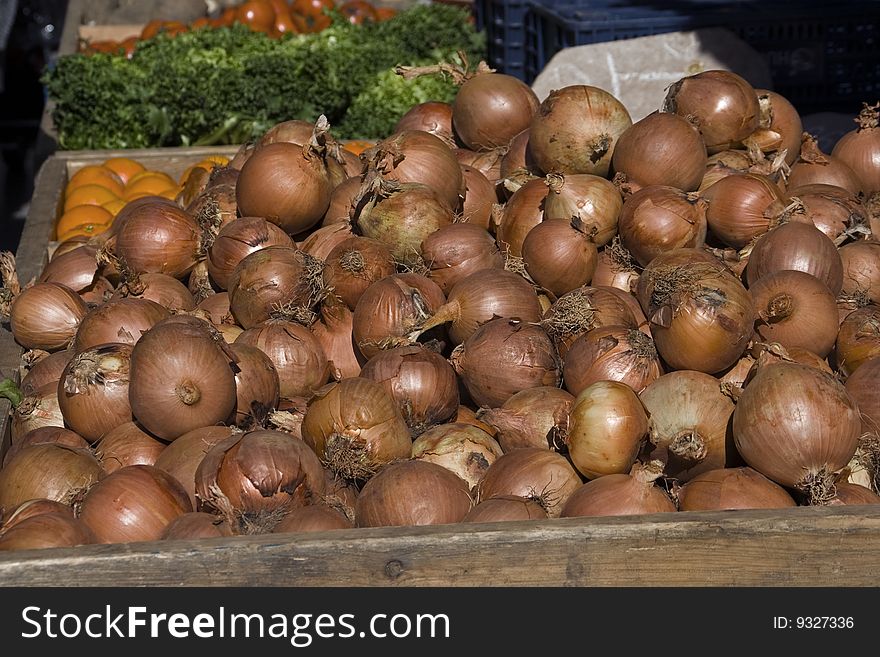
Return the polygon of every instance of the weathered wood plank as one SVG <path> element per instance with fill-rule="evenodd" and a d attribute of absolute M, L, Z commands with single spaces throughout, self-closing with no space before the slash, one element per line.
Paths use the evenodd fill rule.
<path fill-rule="evenodd" d="M 582 586 L 876 586 L 874 574 L 880 566 L 880 507 L 832 507 L 702 513 L 694 512 L 635 517 L 565 519 L 430 527 L 339 530 L 333 532 L 109 545 L 13 553 L 0 556 L 0 586 Z"/>

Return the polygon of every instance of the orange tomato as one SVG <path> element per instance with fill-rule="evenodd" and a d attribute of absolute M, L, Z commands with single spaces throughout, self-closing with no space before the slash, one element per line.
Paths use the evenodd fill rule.
<path fill-rule="evenodd" d="M 348 0 L 339 6 L 339 10 L 352 24 L 361 24 L 365 22 L 373 22 L 377 21 L 377 16 L 374 5 L 366 0 Z"/>
<path fill-rule="evenodd" d="M 217 20 L 218 26 L 225 27 L 231 26 L 235 22 L 236 18 L 237 11 L 236 7 L 227 7 L 221 14 Z"/>
<path fill-rule="evenodd" d="M 95 205 L 100 206 L 119 198 L 119 196 L 106 187 L 95 184 L 79 186 L 71 192 L 66 198 L 64 204 L 64 210 L 65 212 L 76 206 L 83 205 Z"/>
<path fill-rule="evenodd" d="M 300 19 L 305 26 L 305 31 L 310 32 L 318 32 L 329 26 L 331 22 L 331 18 L 324 13 L 324 9 L 332 9 L 336 6 L 333 0 L 294 0 L 291 7 L 291 14 L 294 20 Z"/>
<path fill-rule="evenodd" d="M 135 175 L 146 170 L 145 166 L 136 160 L 122 156 L 109 158 L 103 162 L 102 166 L 114 172 L 119 178 L 124 185 Z"/>
<path fill-rule="evenodd" d="M 266 0 L 248 0 L 237 7 L 235 20 L 247 26 L 252 30 L 268 34 L 273 30 L 275 19 L 275 12 L 271 4 Z"/>
<path fill-rule="evenodd" d="M 382 21 L 392 18 L 397 15 L 398 11 L 395 7 L 385 7 L 381 6 L 375 8 L 375 12 L 377 17 L 377 20 Z"/>
<path fill-rule="evenodd" d="M 86 165 L 78 170 L 71 176 L 65 189 L 65 195 L 69 194 L 75 189 L 84 185 L 97 184 L 106 187 L 112 191 L 118 196 L 120 195 L 124 186 L 124 183 L 117 173 L 111 169 L 102 165 Z"/>
<path fill-rule="evenodd" d="M 64 212 L 56 224 L 56 233 L 58 241 L 63 241 L 71 236 L 72 232 L 81 231 L 76 234 L 86 234 L 89 230 L 93 233 L 100 227 L 107 227 L 112 223 L 114 216 L 110 211 L 103 207 L 94 205 L 80 205 L 72 208 Z M 94 228 L 86 228 L 90 226 Z"/>

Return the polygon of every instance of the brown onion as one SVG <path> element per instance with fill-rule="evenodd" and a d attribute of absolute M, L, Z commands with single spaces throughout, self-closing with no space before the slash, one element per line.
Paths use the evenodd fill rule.
<path fill-rule="evenodd" d="M 330 370 L 328 360 L 319 341 L 309 329 L 297 323 L 281 319 L 271 319 L 244 331 L 235 341 L 236 344 L 244 344 L 258 349 L 268 356 L 278 374 L 280 397 L 307 396 L 327 382 L 330 376 Z"/>
<path fill-rule="evenodd" d="M 51 282 L 38 282 L 23 290 L 13 298 L 10 314 L 10 326 L 15 342 L 28 349 L 40 349 L 48 351 L 54 351 L 67 348 L 73 339 L 81 322 L 89 310 L 85 302 L 77 292 L 63 284 Z"/>
<path fill-rule="evenodd" d="M 9 530 L 0 534 L 0 551 L 28 550 L 52 548 L 66 548 L 95 543 L 97 539 L 84 522 L 65 513 L 56 512 L 34 516 L 22 521 Z"/>
<path fill-rule="evenodd" d="M 725 70 L 707 70 L 681 79 L 670 86 L 664 101 L 664 111 L 671 112 L 683 117 L 693 116 L 696 121 L 705 142 L 709 154 L 717 153 L 748 137 L 759 127 L 760 109 L 756 90 L 741 75 Z"/>
<path fill-rule="evenodd" d="M 108 343 L 79 352 L 67 365 L 59 381 L 58 390 L 58 402 L 66 423 L 69 427 L 88 441 L 94 443 L 114 428 L 131 420 L 132 414 L 129 397 L 130 364 L 133 346 L 125 343 Z"/>
<path fill-rule="evenodd" d="M 233 270 L 228 287 L 231 311 L 237 322 L 245 329 L 249 329 L 272 317 L 290 319 L 310 323 L 315 319 L 313 308 L 321 297 L 323 285 L 321 279 L 322 263 L 296 247 L 270 246 L 253 252 L 243 258 Z"/>
<path fill-rule="evenodd" d="M 499 174 L 502 180 L 508 178 L 519 170 L 525 171 L 537 175 L 539 170 L 528 148 L 529 134 L 529 129 L 526 128 L 511 139 L 503 156 L 500 163 Z"/>
<path fill-rule="evenodd" d="M 529 388 L 543 386 L 558 386 L 561 378 L 561 369 L 556 350 L 551 339 L 540 326 L 505 318 L 497 318 L 483 324 L 452 352 L 451 359 L 453 366 L 463 382 L 473 402 L 479 406 L 496 407 L 503 405 L 513 394 Z"/>
<path fill-rule="evenodd" d="M 373 282 L 396 273 L 396 264 L 390 249 L 384 242 L 362 236 L 352 236 L 336 245 L 330 252 L 324 262 L 323 279 L 326 289 L 333 292 L 345 302 L 349 309 L 353 310 L 362 294 Z"/>
<path fill-rule="evenodd" d="M 38 359 L 26 361 L 27 373 L 22 376 L 19 389 L 23 396 L 28 397 L 46 384 L 55 383 L 60 379 L 63 371 L 75 354 L 72 348 L 51 353 L 39 352 L 31 352 Z"/>
<path fill-rule="evenodd" d="M 784 209 L 782 195 L 777 185 L 765 175 L 750 173 L 735 173 L 721 179 L 704 190 L 703 196 L 708 203 L 706 214 L 709 229 L 711 233 L 725 244 L 736 249 L 742 249 L 754 239 L 777 225 Z"/>
<path fill-rule="evenodd" d="M 545 200 L 548 196 L 548 189 L 543 179 L 535 178 L 525 183 L 514 192 L 503 206 L 498 206 L 495 232 L 499 248 L 505 256 L 522 257 L 522 245 L 529 231 L 543 220 L 544 206 Z"/>
<path fill-rule="evenodd" d="M 103 301 L 102 295 L 106 291 L 112 291 L 112 287 L 107 279 L 100 274 L 100 268 L 96 257 L 98 249 L 91 245 L 86 245 L 59 255 L 54 255 L 43 269 L 38 279 L 39 282 L 54 282 L 62 284 L 77 292 L 86 302 L 99 303 Z"/>
<path fill-rule="evenodd" d="M 293 119 L 277 123 L 267 130 L 256 143 L 257 149 L 270 144 L 284 142 L 298 145 L 302 145 L 308 143 L 314 131 L 314 125 L 308 121 L 297 119 Z"/>
<path fill-rule="evenodd" d="M 811 222 L 837 244 L 840 244 L 850 236 L 855 236 L 869 231 L 869 212 L 858 196 L 838 186 L 818 183 L 788 189 L 786 193 L 789 203 L 794 204 L 789 220 Z"/>
<path fill-rule="evenodd" d="M 12 442 L 3 457 L 2 463 L 3 467 L 17 453 L 28 446 L 40 444 L 58 444 L 69 447 L 89 450 L 89 444 L 85 439 L 74 432 L 61 426 L 42 426 L 31 430 Z"/>
<path fill-rule="evenodd" d="M 357 197 L 362 185 L 362 181 L 360 176 L 354 176 L 348 178 L 344 181 L 335 187 L 331 195 L 330 204 L 321 223 L 322 227 L 327 227 L 336 224 L 349 222 L 354 199 Z"/>
<path fill-rule="evenodd" d="M 653 185 L 671 186 L 685 192 L 697 190 L 703 178 L 707 163 L 706 147 L 698 126 L 685 117 L 673 113 L 656 111 L 635 122 L 620 135 L 612 155 L 612 168 L 615 172 L 625 174 L 628 182 L 635 183 L 642 187 Z"/>
<path fill-rule="evenodd" d="M 144 431 L 135 422 L 127 422 L 116 427 L 105 434 L 94 446 L 95 454 L 105 471 L 109 473 L 130 465 L 153 465 L 166 447 L 167 443 L 158 440 Z"/>
<path fill-rule="evenodd" d="M 522 448 L 506 453 L 493 462 L 474 490 L 475 500 L 478 504 L 495 497 L 514 495 L 536 501 L 545 509 L 550 517 L 558 517 L 572 493 L 582 485 L 582 479 L 568 460 L 557 452 L 541 448 Z"/>
<path fill-rule="evenodd" d="M 293 247 L 293 242 L 289 235 L 276 225 L 267 221 L 261 217 L 240 217 L 229 222 L 220 230 L 208 251 L 207 266 L 212 281 L 222 290 L 227 290 L 235 267 L 248 255 L 263 248 L 271 246 L 280 246 Z"/>
<path fill-rule="evenodd" d="M 357 527 L 411 526 L 459 523 L 473 505 L 467 483 L 449 470 L 437 464 L 418 460 L 406 460 L 387 465 L 381 469 L 365 484 L 356 501 L 355 516 Z"/>
<path fill-rule="evenodd" d="M 764 341 L 780 343 L 785 348 L 800 348 L 809 350 L 824 358 L 828 355 L 834 346 L 839 327 L 836 300 L 826 285 L 812 275 L 797 270 L 783 270 L 770 273 L 755 281 L 749 289 L 757 314 L 755 329 Z"/>
<path fill-rule="evenodd" d="M 562 444 L 562 437 L 568 430 L 569 413 L 575 397 L 568 392 L 552 385 L 525 389 L 513 395 L 499 407 L 481 409 L 478 416 L 481 421 L 490 425 L 497 431 L 495 437 L 505 453 L 515 449 L 534 447 L 553 449 Z"/>
<path fill-rule="evenodd" d="M 613 183 L 597 175 L 585 174 L 549 174 L 544 179 L 548 189 L 544 203 L 544 220 L 563 219 L 571 221 L 595 243 L 599 246 L 609 244 L 618 231 L 618 220 L 623 204 L 621 193 Z"/>
<path fill-rule="evenodd" d="M 179 280 L 165 274 L 157 273 L 145 273 L 134 275 L 125 279 L 116 289 L 111 298 L 139 298 L 151 300 L 172 311 L 190 311 L 194 309 L 196 303 L 193 293 Z"/>
<path fill-rule="evenodd" d="M 784 161 L 790 165 L 794 163 L 798 156 L 803 128 L 801 118 L 797 110 L 789 100 L 777 92 L 763 89 L 756 89 L 758 96 L 761 117 L 758 137 L 774 140 L 774 150 L 778 153 L 785 151 Z"/>
<path fill-rule="evenodd" d="M 530 123 L 529 148 L 539 168 L 545 173 L 560 173 L 567 174 L 584 173 L 606 177 L 609 171 L 613 151 L 621 134 L 632 125 L 632 119 L 626 108 L 617 98 L 607 91 L 590 85 L 569 85 L 553 91 L 542 101 L 539 110 Z"/>
<path fill-rule="evenodd" d="M 454 223 L 442 227 L 427 236 L 421 244 L 420 254 L 428 269 L 427 277 L 436 282 L 444 294 L 448 294 L 456 283 L 470 274 L 483 269 L 502 268 L 504 262 L 494 238 L 483 228 L 472 223 Z"/>
<path fill-rule="evenodd" d="M 846 376 L 850 376 L 866 362 L 870 359 L 880 355 L 880 308 L 872 305 L 863 307 L 849 314 L 843 321 L 840 326 L 836 341 L 834 357 L 838 370 Z"/>
<path fill-rule="evenodd" d="M 853 505 L 880 504 L 880 495 L 870 489 L 862 485 L 846 482 L 836 482 L 834 489 L 834 495 L 830 499 L 825 501 L 824 504 L 829 505 Z"/>
<path fill-rule="evenodd" d="M 545 519 L 549 517 L 546 510 L 535 499 L 511 495 L 507 495 L 489 498 L 474 506 L 461 521 L 465 523 L 479 523 Z"/>
<path fill-rule="evenodd" d="M 409 428 L 417 435 L 434 425 L 447 421 L 455 414 L 459 405 L 458 383 L 455 372 L 450 364 L 443 356 L 421 345 L 410 345 L 381 351 L 366 362 L 359 376 L 380 383 L 399 406 Z"/>
<path fill-rule="evenodd" d="M 493 206 L 498 200 L 495 186 L 489 178 L 478 169 L 466 164 L 461 164 L 465 186 L 465 195 L 462 207 L 462 222 L 477 226 L 488 230 L 491 224 Z"/>
<path fill-rule="evenodd" d="M 0 469 L 0 508 L 11 509 L 31 499 L 46 499 L 68 503 L 104 476 L 104 472 L 100 464 L 90 451 L 57 444 L 36 444 L 22 449 Z"/>
<path fill-rule="evenodd" d="M 419 130 L 431 133 L 447 142 L 453 142 L 453 129 L 452 124 L 453 108 L 451 103 L 436 101 L 426 101 L 414 105 L 402 115 L 393 128 L 392 133 L 397 133 L 407 130 Z"/>
<path fill-rule="evenodd" d="M 24 502 L 17 506 L 11 509 L 4 515 L 0 514 L 0 535 L 1 535 L 25 520 L 44 514 L 60 514 L 69 517 L 74 517 L 74 510 L 70 505 L 57 501 L 45 499 L 33 499 Z"/>
<path fill-rule="evenodd" d="M 684 511 L 712 511 L 736 509 L 774 509 L 798 506 L 796 502 L 785 489 L 750 467 L 739 467 L 717 469 L 706 471 L 695 477 L 683 485 L 678 493 L 679 510 Z"/>
<path fill-rule="evenodd" d="M 751 298 L 742 283 L 719 262 L 686 258 L 700 258 L 692 253 L 699 250 L 680 249 L 666 252 L 655 258 L 640 276 L 637 297 L 651 324 L 651 331 L 658 353 L 672 369 L 689 369 L 714 374 L 731 366 L 741 355 L 752 336 L 755 311 Z"/>
<path fill-rule="evenodd" d="M 579 337 L 588 331 L 601 326 L 619 325 L 637 328 L 637 322 L 627 302 L 623 300 L 610 288 L 586 286 L 567 293 L 556 300 L 544 314 L 541 324 L 554 341 L 560 357 L 564 358 L 570 345 Z"/>
<path fill-rule="evenodd" d="M 649 426 L 647 413 L 636 392 L 626 384 L 615 381 L 599 381 L 584 388 L 575 398 L 570 411 L 568 432 L 565 441 L 571 461 L 581 474 L 588 478 L 596 478 L 607 475 L 628 473 L 635 462 L 639 452 L 647 437 Z"/>
<path fill-rule="evenodd" d="M 349 481 L 362 481 L 371 478 L 381 466 L 399 459 L 409 458 L 412 444 L 409 430 L 398 406 L 382 385 L 366 378 L 356 377 L 329 384 L 310 399 L 302 425 L 302 437 L 314 450 L 323 463 L 342 478 Z"/>
<path fill-rule="evenodd" d="M 235 409 L 229 423 L 244 428 L 250 428 L 261 425 L 269 413 L 277 407 L 280 394 L 280 381 L 277 370 L 269 356 L 260 349 L 242 342 L 235 342 L 229 347 L 236 359 L 235 387 L 237 400 Z"/>
<path fill-rule="evenodd" d="M 618 235 L 598 253 L 597 264 L 592 280 L 593 285 L 614 288 L 624 292 L 629 296 L 635 290 L 639 275 L 632 256 L 621 243 Z"/>
<path fill-rule="evenodd" d="M 708 157 L 706 169 L 698 191 L 702 192 L 721 179 L 730 175 L 748 173 L 752 166 L 752 160 L 747 151 L 734 149 L 720 151 Z"/>
<path fill-rule="evenodd" d="M 815 136 L 805 131 L 802 136 L 801 146 L 798 158 L 792 166 L 788 179 L 788 187 L 795 188 L 810 184 L 820 183 L 838 186 L 845 189 L 853 194 L 858 194 L 862 187 L 862 183 L 858 176 L 847 163 L 832 155 L 827 154 L 822 151 Z"/>
<path fill-rule="evenodd" d="M 863 297 L 876 304 L 880 302 L 880 242 L 870 241 L 858 241 L 842 245 L 838 251 L 842 261 L 843 273 L 842 292 L 847 295 Z"/>
<path fill-rule="evenodd" d="M 503 454 L 502 449 L 496 440 L 484 431 L 469 424 L 461 423 L 446 423 L 429 428 L 414 441 L 412 447 L 412 459 L 430 462 L 443 466 L 466 481 L 470 490 L 477 485 L 493 462 Z"/>
<path fill-rule="evenodd" d="M 838 139 L 831 152 L 831 156 L 849 166 L 861 181 L 860 191 L 867 196 L 880 189 L 880 138 L 878 104 L 871 105 L 863 102 L 863 108 L 856 120 L 858 127 L 848 132 Z"/>
<path fill-rule="evenodd" d="M 199 465 L 195 473 L 196 493 L 202 509 L 212 509 L 221 514 L 238 533 L 263 533 L 271 531 L 285 510 L 318 502 L 323 494 L 325 487 L 324 473 L 320 461 L 308 445 L 287 433 L 271 430 L 258 430 L 242 434 L 233 435 L 213 446 Z"/>
<path fill-rule="evenodd" d="M 341 511 L 322 503 L 293 509 L 283 517 L 281 521 L 273 528 L 272 533 L 281 533 L 327 531 L 338 529 L 349 529 L 354 528 L 354 523 Z"/>
<path fill-rule="evenodd" d="M 371 358 L 382 349 L 409 343 L 408 336 L 421 328 L 426 320 L 437 312 L 446 300 L 440 287 L 427 277 L 412 273 L 390 275 L 374 283 L 364 292 L 354 310 L 352 335 L 356 346 L 365 359 Z M 424 337 L 432 337 L 432 333 L 426 333 Z"/>
<path fill-rule="evenodd" d="M 57 383 L 46 383 L 32 394 L 24 398 L 13 408 L 10 426 L 11 439 L 13 444 L 19 442 L 28 432 L 41 427 L 64 427 L 65 419 L 59 404 Z"/>
<path fill-rule="evenodd" d="M 639 396 L 650 418 L 650 441 L 653 447 L 649 457 L 663 462 L 666 475 L 684 482 L 706 471 L 728 467 L 737 462 L 738 457 L 729 432 L 730 419 L 734 409 L 734 402 L 725 392 L 721 380 L 704 373 L 686 369 L 664 374 L 642 391 Z"/>
<path fill-rule="evenodd" d="M 230 325 L 236 323 L 231 313 L 228 293 L 224 291 L 212 294 L 204 298 L 194 309 L 198 312 L 205 313 L 205 318 L 211 323 L 218 327 L 225 324 Z"/>
<path fill-rule="evenodd" d="M 561 517 L 584 517 L 638 515 L 671 512 L 675 512 L 676 508 L 668 494 L 654 482 L 662 475 L 662 464 L 654 462 L 648 464 L 636 463 L 629 473 L 608 475 L 586 482 L 571 494 L 561 513 Z"/>
<path fill-rule="evenodd" d="M 184 315 L 163 320 L 148 331 L 137 343 L 131 353 L 129 383 L 129 396 L 133 415 L 149 432 L 162 439 L 170 441 L 193 429 L 221 422 L 227 419 L 235 407 L 236 399 L 234 374 L 227 353 L 211 332 L 210 324 L 202 320 Z"/>
<path fill-rule="evenodd" d="M 193 510 L 189 499 L 181 484 L 161 469 L 148 465 L 132 465 L 120 469 L 108 475 L 89 489 L 80 504 L 78 517 L 93 531 L 99 543 L 119 543 L 158 540 L 168 523 L 175 518 Z"/>
<path fill-rule="evenodd" d="M 545 220 L 530 230 L 522 244 L 522 256 L 526 271 L 537 284 L 557 297 L 574 289 L 587 285 L 591 282 L 598 260 L 598 253 L 595 245 L 578 222 L 562 219 Z"/>
<path fill-rule="evenodd" d="M 639 330 L 624 326 L 609 325 L 597 328 L 582 335 L 569 346 L 563 360 L 563 376 L 565 388 L 573 395 L 578 395 L 587 387 L 599 381 L 617 381 L 625 384 L 638 393 L 662 375 L 663 369 L 651 337 Z"/>
<path fill-rule="evenodd" d="M 359 360 L 359 352 L 354 345 L 353 336 L 353 313 L 340 299 L 333 294 L 329 294 L 323 301 L 321 307 L 321 318 L 308 328 L 318 340 L 328 360 L 331 376 L 337 380 L 344 378 L 358 376 L 361 370 L 361 364 Z"/>
<path fill-rule="evenodd" d="M 675 187 L 652 185 L 641 189 L 625 199 L 618 221 L 618 229 L 623 245 L 641 266 L 646 266 L 660 253 L 678 248 L 701 248 L 705 241 L 707 226 L 707 202 L 697 194 L 683 192 Z"/>
<path fill-rule="evenodd" d="M 347 219 L 346 221 L 333 223 L 318 229 L 311 233 L 299 245 L 302 250 L 317 260 L 323 261 L 334 247 L 342 241 L 353 235 L 351 224 Z"/>
<path fill-rule="evenodd" d="M 184 434 L 166 446 L 157 458 L 154 465 L 162 469 L 179 481 L 187 492 L 193 504 L 194 509 L 197 505 L 197 500 L 195 494 L 195 472 L 207 453 L 213 446 L 239 432 L 238 428 L 225 426 L 209 426 L 195 429 Z"/>
<path fill-rule="evenodd" d="M 500 166 L 504 151 L 504 146 L 486 151 L 476 151 L 465 148 L 455 148 L 453 150 L 464 175 L 464 167 L 470 167 L 483 175 L 489 182 L 493 186 L 501 182 Z"/>
<path fill-rule="evenodd" d="M 739 397 L 733 416 L 733 434 L 736 448 L 748 465 L 779 484 L 805 492 L 812 501 L 826 496 L 838 472 L 848 464 L 855 453 L 860 433 L 860 420 L 857 405 L 842 384 L 829 375 L 809 366 L 791 363 L 777 363 L 760 368 Z"/>
<path fill-rule="evenodd" d="M 170 311 L 154 301 L 135 298 L 112 299 L 89 311 L 80 324 L 77 330 L 73 346 L 74 351 L 78 353 L 102 344 L 113 343 L 125 343 L 134 345 L 144 333 L 161 320 L 170 317 Z"/>
<path fill-rule="evenodd" d="M 824 283 L 836 297 L 842 289 L 843 270 L 841 258 L 835 245 L 825 234 L 811 224 L 795 222 L 788 222 L 775 228 L 758 238 L 752 249 L 745 272 L 747 281 L 749 286 L 767 274 L 782 270 L 798 270 L 812 275 Z"/>
<path fill-rule="evenodd" d="M 192 511 L 178 516 L 168 523 L 159 538 L 161 540 L 188 540 L 226 537 L 233 535 L 232 528 L 222 517 L 210 513 Z"/>

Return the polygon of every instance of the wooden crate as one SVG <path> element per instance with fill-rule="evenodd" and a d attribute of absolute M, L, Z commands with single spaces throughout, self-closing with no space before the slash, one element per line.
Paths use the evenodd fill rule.
<path fill-rule="evenodd" d="M 778 510 L 668 513 L 637 517 L 583 518 L 423 527 L 339 530 L 331 532 L 105 545 L 0 553 L 0 586 L 604 586 L 822 586 L 847 587 L 876 586 L 875 573 L 880 567 L 880 510 L 880 506 L 796 508 Z M 40 170 L 17 258 L 18 269 L 23 283 L 38 275 L 46 262 L 51 231 L 68 177 L 83 165 L 101 161 L 121 151 L 62 152 L 49 158 Z M 124 151 L 147 166 L 178 175 L 188 166 L 210 154 L 231 154 L 229 147 Z M 0 367 L 4 374 L 17 370 L 21 351 L 6 328 L 0 331 Z M 9 404 L 0 404 L 1 457 L 9 442 Z"/>

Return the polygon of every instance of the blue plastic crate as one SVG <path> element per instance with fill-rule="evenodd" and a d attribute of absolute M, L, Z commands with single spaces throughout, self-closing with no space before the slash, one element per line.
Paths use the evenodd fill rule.
<path fill-rule="evenodd" d="M 474 12 L 477 29 L 486 32 L 487 62 L 492 68 L 523 80 L 526 80 L 525 65 L 525 26 L 526 14 L 530 7 L 528 0 L 474 0 Z"/>

